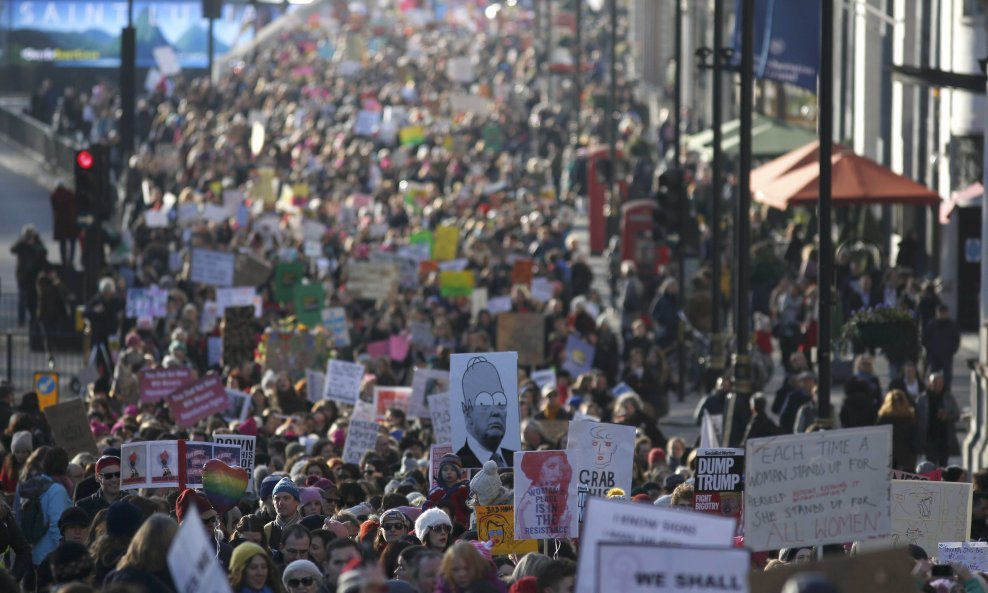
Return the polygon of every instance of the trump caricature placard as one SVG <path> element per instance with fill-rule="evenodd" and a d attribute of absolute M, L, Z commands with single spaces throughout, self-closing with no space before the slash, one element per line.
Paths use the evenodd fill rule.
<path fill-rule="evenodd" d="M 450 410 L 453 451 L 460 457 L 464 468 L 480 468 L 487 460 L 493 460 L 501 467 L 512 467 L 514 455 L 520 448 L 520 435 L 518 413 L 517 373 L 518 357 L 517 352 L 500 352 L 496 353 L 456 354 L 451 355 L 450 378 Z"/>

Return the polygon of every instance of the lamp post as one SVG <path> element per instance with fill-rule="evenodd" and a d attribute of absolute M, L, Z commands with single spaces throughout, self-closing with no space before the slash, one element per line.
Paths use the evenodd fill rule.
<path fill-rule="evenodd" d="M 822 422 L 829 422 L 830 417 L 831 373 L 831 287 L 833 283 L 833 256 L 831 210 L 832 186 L 831 182 L 832 168 L 831 158 L 833 135 L 833 0 L 820 0 L 820 17 L 821 21 L 818 84 L 818 105 L 819 163 L 819 210 L 818 214 L 819 256 L 818 337 L 817 352 L 819 374 L 818 389 L 818 419 Z"/>

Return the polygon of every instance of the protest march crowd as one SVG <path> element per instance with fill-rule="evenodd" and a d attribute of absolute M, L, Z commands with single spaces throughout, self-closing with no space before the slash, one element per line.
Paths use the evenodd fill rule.
<path fill-rule="evenodd" d="M 48 403 L 12 384 L 0 387 L 3 462 L 0 471 L 0 591 L 187 593 L 230 590 L 239 593 L 709 591 L 988 591 L 982 573 L 988 565 L 988 476 L 947 464 L 957 450 L 958 404 L 950 394 L 949 363 L 957 349 L 956 329 L 932 292 L 898 272 L 839 259 L 841 301 L 848 313 L 883 302 L 925 315 L 927 360 L 887 354 L 894 377 L 884 390 L 865 349 L 857 357 L 844 404 L 831 423 L 816 418 L 815 376 L 805 354 L 813 340 L 815 255 L 792 234 L 780 264 L 790 272 L 753 279 L 756 338 L 760 351 L 781 358 L 785 379 L 771 401 L 759 395 L 734 417 L 746 429 L 721 448 L 713 419 L 725 416 L 729 373 L 699 403 L 696 416 L 705 436 L 693 444 L 659 430 L 678 380 L 667 360 L 681 309 L 696 329 L 709 332 L 709 267 L 703 266 L 681 299 L 673 265 L 640 275 L 633 261 L 613 261 L 610 298 L 601 293 L 573 224 L 586 207 L 569 145 L 575 117 L 581 117 L 584 144 L 604 142 L 607 34 L 602 22 L 587 17 L 584 113 L 576 114 L 541 86 L 529 12 L 510 2 L 491 20 L 478 2 L 450 2 L 442 19 L 412 3 L 331 2 L 295 21 L 210 81 L 175 75 L 157 79 L 138 111 L 139 152 L 120 166 L 120 193 L 97 294 L 84 304 L 93 346 L 80 398 Z M 44 329 L 57 327 L 68 295 L 34 228 L 14 246 L 24 313 Z M 657 128 L 623 76 L 619 84 L 620 146 L 644 143 Z M 651 195 L 654 167 L 628 166 L 630 186 Z M 767 238 L 772 222 L 754 217 L 754 236 Z M 113 101 L 104 88 L 85 100 Z M 112 133 L 103 120 L 86 134 Z M 72 250 L 62 249 L 62 264 L 72 266 Z"/>

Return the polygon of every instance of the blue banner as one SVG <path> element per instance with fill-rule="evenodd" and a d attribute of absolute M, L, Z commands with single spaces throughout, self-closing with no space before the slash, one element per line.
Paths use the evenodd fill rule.
<path fill-rule="evenodd" d="M 789 83 L 816 92 L 819 60 L 820 0 L 753 0 L 755 11 L 753 43 L 754 47 L 754 75 L 759 78 Z M 743 0 L 737 0 L 734 39 L 734 64 L 740 64 L 741 38 L 740 25 Z"/>

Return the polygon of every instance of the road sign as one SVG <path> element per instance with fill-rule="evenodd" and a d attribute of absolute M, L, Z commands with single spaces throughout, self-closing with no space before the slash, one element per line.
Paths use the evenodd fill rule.
<path fill-rule="evenodd" d="M 34 390 L 39 400 L 39 405 L 42 410 L 58 403 L 59 393 L 59 373 L 50 371 L 44 371 L 40 372 L 35 372 L 33 376 L 33 382 Z"/>

